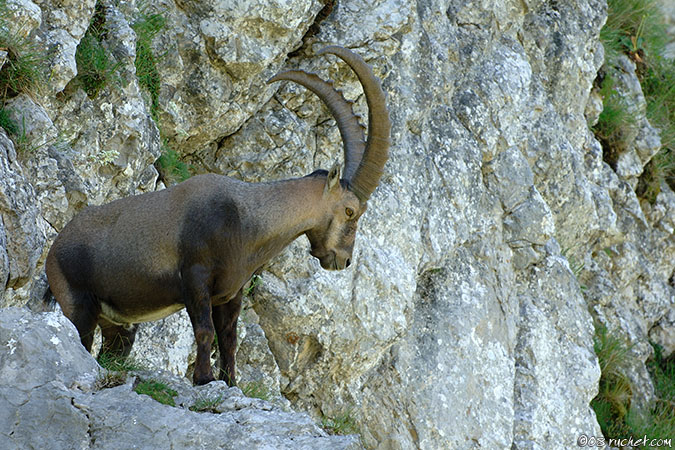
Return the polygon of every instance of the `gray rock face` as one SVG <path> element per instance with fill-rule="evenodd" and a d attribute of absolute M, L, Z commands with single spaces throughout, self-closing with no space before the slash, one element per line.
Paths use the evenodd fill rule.
<path fill-rule="evenodd" d="M 414 0 L 343 1 L 316 17 L 324 2 L 198 1 L 103 2 L 107 29 L 103 44 L 120 67 L 120 83 L 109 84 L 93 99 L 69 83 L 75 75 L 74 52 L 92 17 L 93 2 L 12 1 L 11 13 L 31 24 L 26 34 L 58 50 L 49 54 L 56 73 L 42 99 L 18 96 L 6 102 L 17 117 L 26 117 L 27 152 L 22 152 L 0 131 L 0 306 L 37 304 L 45 288 L 42 265 L 52 238 L 82 207 L 161 187 L 153 163 L 160 154 L 160 134 L 195 168 L 255 181 L 301 176 L 341 158 L 341 142 L 334 120 L 314 95 L 291 83 L 268 86 L 263 82 L 283 66 L 311 70 L 333 80 L 365 118 L 367 107 L 356 78 L 336 57 L 315 57 L 316 50 L 330 43 L 349 47 L 363 56 L 383 83 L 393 125 L 390 161 L 361 221 L 352 266 L 344 272 L 323 272 L 302 237 L 265 268 L 252 297 L 251 320 L 240 324 L 239 380 L 259 383 L 317 417 L 348 415 L 356 421 L 367 448 L 572 448 L 580 434 L 601 435 L 589 403 L 596 393 L 599 370 L 593 350 L 593 318 L 634 344 L 629 376 L 635 383 L 635 404 L 647 404 L 653 392 L 644 363 L 651 354 L 650 339 L 674 353 L 675 195 L 665 183 L 653 204 L 639 200 L 634 191 L 639 176 L 660 145 L 657 131 L 641 118 L 610 167 L 587 124 L 596 121 L 602 106 L 591 87 L 604 58 L 597 36 L 607 14 L 604 0 L 499 2 Z M 92 395 L 85 379 L 75 391 L 70 380 L 47 378 L 23 393 L 30 401 L 12 400 L 18 416 L 0 416 L 24 436 L 37 433 L 27 418 L 61 410 L 64 422 L 54 421 L 49 433 L 35 437 L 37 446 L 69 425 L 77 447 L 129 442 L 144 446 L 188 447 L 226 442 L 263 448 L 266 439 L 279 446 L 357 446 L 352 438 L 330 441 L 305 418 L 297 420 L 215 383 L 201 391 L 168 377 L 180 396 L 179 409 L 139 400 L 127 384 Z M 133 353 L 153 370 L 163 369 L 184 376 L 193 358 L 193 334 L 185 312 L 142 327 Z M 158 125 L 152 121 L 135 73 L 135 22 L 142 8 L 165 15 L 167 25 L 152 43 L 161 79 Z M 630 60 L 617 61 L 619 88 L 636 112 L 644 117 L 644 98 Z M 214 416 L 185 411 L 199 395 L 223 395 L 221 422 L 208 437 L 196 431 L 214 427 Z"/>
<path fill-rule="evenodd" d="M 0 410 L 0 446 L 4 449 L 41 448 L 60 449 L 80 448 L 103 449 L 138 448 L 228 448 L 321 449 L 362 449 L 355 436 L 329 436 L 315 424 L 307 414 L 285 412 L 262 400 L 247 398 L 236 388 L 228 388 L 224 382 L 217 382 L 195 389 L 180 378 L 154 375 L 179 393 L 176 407 L 161 404 L 147 396 L 137 394 L 129 384 L 98 391 L 95 386 L 103 371 L 81 345 L 74 326 L 59 313 L 34 314 L 24 309 L 8 308 L 0 311 L 0 347 L 8 350 L 0 353 L 0 376 L 13 382 L 0 385 L 0 399 L 4 407 Z M 195 412 L 188 410 L 200 400 L 211 400 L 213 412 Z"/>
<path fill-rule="evenodd" d="M 157 62 L 163 81 L 159 96 L 161 108 L 159 121 L 163 134 L 173 146 L 185 154 L 212 147 L 214 142 L 236 131 L 271 97 L 273 90 L 264 83 L 298 42 L 320 8 L 320 2 L 296 0 L 290 2 L 251 0 L 243 2 L 218 1 L 214 2 L 190 2 L 186 3 L 166 1 L 151 2 L 151 9 L 163 11 L 167 19 L 166 28 L 153 43 L 155 52 L 163 56 Z"/>
<path fill-rule="evenodd" d="M 4 131 L 0 129 L 0 178 L 2 182 L 0 186 L 0 215 L 2 219 L 2 229 L 0 241 L 4 244 L 0 251 L 0 277 L 3 281 L 0 292 L 19 289 L 29 283 L 45 244 L 44 220 L 40 217 L 37 206 L 34 200 L 36 196 L 35 189 L 28 181 L 21 166 L 17 160 L 17 155 L 12 142 Z M 2 302 L 1 306 L 9 306 L 16 303 L 10 299 Z"/>

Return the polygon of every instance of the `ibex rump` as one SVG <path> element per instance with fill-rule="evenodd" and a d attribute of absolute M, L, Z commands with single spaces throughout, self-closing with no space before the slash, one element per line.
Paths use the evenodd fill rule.
<path fill-rule="evenodd" d="M 235 385 L 234 357 L 236 345 L 236 325 L 241 305 L 242 288 L 255 271 L 299 236 L 305 234 L 310 241 L 312 254 L 324 269 L 341 270 L 350 265 L 358 219 L 366 209 L 366 202 L 378 184 L 388 155 L 390 124 L 381 86 L 366 63 L 357 54 L 340 47 L 328 47 L 318 53 L 334 53 L 352 67 L 362 84 L 369 108 L 368 142 L 364 142 L 363 130 L 348 101 L 328 83 L 315 75 L 296 70 L 283 72 L 270 79 L 295 81 L 316 93 L 328 107 L 335 118 L 343 138 L 345 158 L 344 179 L 337 164 L 328 172 L 320 170 L 302 178 L 266 183 L 248 183 L 214 174 L 196 176 L 164 190 L 121 199 L 102 206 L 87 208 L 68 223 L 57 237 L 47 257 L 46 270 L 51 291 L 67 317 L 74 323 L 87 350 L 91 350 L 95 326 L 100 325 L 103 337 L 103 351 L 128 356 L 134 341 L 137 323 L 160 319 L 185 307 L 191 320 L 197 344 L 197 356 L 193 380 L 198 385 L 215 380 L 210 364 L 211 346 L 215 333 L 220 351 L 220 378 Z"/>

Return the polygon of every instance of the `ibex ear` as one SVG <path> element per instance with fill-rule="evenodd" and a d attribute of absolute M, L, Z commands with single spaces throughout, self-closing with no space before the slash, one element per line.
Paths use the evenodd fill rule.
<path fill-rule="evenodd" d="M 340 164 L 336 161 L 333 165 L 329 172 L 327 176 L 326 184 L 324 188 L 324 195 L 329 193 L 333 191 L 339 185 L 340 177 Z"/>

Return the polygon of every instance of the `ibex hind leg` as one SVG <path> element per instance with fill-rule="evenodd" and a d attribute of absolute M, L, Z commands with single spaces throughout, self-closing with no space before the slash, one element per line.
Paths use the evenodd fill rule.
<path fill-rule="evenodd" d="M 237 339 L 237 321 L 241 309 L 242 295 L 241 289 L 236 296 L 228 302 L 224 304 L 212 307 L 212 315 L 217 338 L 220 358 L 219 378 L 226 381 L 229 386 L 236 386 L 235 371 L 235 358 Z"/>
<path fill-rule="evenodd" d="M 77 329 L 82 343 L 87 351 L 91 351 L 94 337 L 94 332 L 96 328 L 101 310 L 100 304 L 93 295 L 88 292 L 71 289 L 56 298 L 60 305 L 65 316 L 68 317 Z"/>
<path fill-rule="evenodd" d="M 90 352 L 93 343 L 94 333 L 101 310 L 100 304 L 97 298 L 88 291 L 74 286 L 82 286 L 84 279 L 76 280 L 82 277 L 81 271 L 75 270 L 64 272 L 58 261 L 58 252 L 53 247 L 46 260 L 45 269 L 49 284 L 49 289 L 60 306 L 63 313 L 77 328 L 83 346 Z M 48 301 L 48 294 L 45 294 Z M 75 279 L 76 283 L 71 282 Z"/>
<path fill-rule="evenodd" d="M 203 266 L 195 265 L 182 271 L 182 291 L 187 311 L 193 327 L 197 349 L 193 380 L 195 385 L 203 385 L 215 380 L 210 362 L 211 348 L 215 333 L 212 317 L 210 297 L 208 289 L 209 272 Z"/>
<path fill-rule="evenodd" d="M 101 317 L 98 322 L 101 328 L 103 342 L 100 354 L 108 354 L 125 358 L 129 355 L 133 345 L 138 327 L 138 324 L 127 325 L 127 326 L 115 324 Z"/>

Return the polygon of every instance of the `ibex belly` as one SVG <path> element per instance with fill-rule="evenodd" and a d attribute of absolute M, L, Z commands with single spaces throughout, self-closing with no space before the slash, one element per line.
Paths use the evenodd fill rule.
<path fill-rule="evenodd" d="M 122 311 L 115 307 L 104 302 L 101 302 L 101 317 L 117 325 L 125 325 L 153 321 L 162 319 L 184 308 L 184 304 L 175 304 L 155 309 L 140 311 L 128 312 L 130 311 Z"/>

